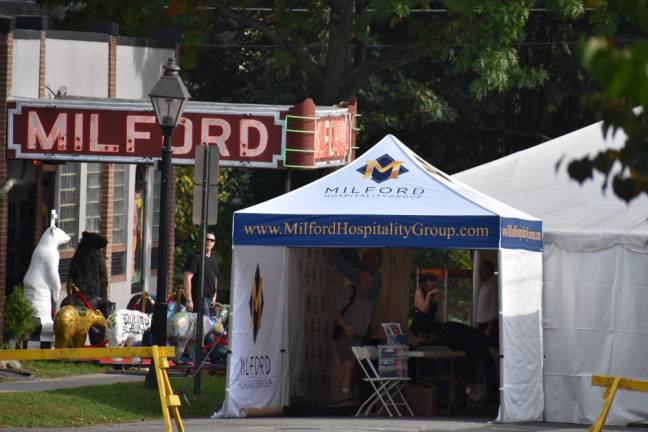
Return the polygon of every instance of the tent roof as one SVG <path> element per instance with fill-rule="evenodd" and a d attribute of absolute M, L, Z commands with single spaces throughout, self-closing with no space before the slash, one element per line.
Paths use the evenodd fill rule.
<path fill-rule="evenodd" d="M 567 172 L 567 166 L 570 161 L 588 155 L 594 155 L 604 149 L 621 147 L 627 138 L 621 130 L 613 136 L 603 137 L 601 123 L 597 123 L 531 148 L 457 174 L 453 177 L 501 201 L 542 218 L 547 241 L 561 241 L 564 246 L 574 249 L 600 249 L 615 243 L 645 249 L 648 236 L 648 199 L 644 194 L 628 204 L 614 195 L 612 189 L 602 192 L 603 176 L 596 172 L 593 179 L 581 184 L 570 178 Z"/>
<path fill-rule="evenodd" d="M 249 232 L 254 224 L 268 226 L 273 224 L 311 222 L 317 219 L 319 223 L 349 222 L 358 225 L 369 226 L 381 225 L 370 233 L 371 240 L 364 235 L 364 247 L 373 241 L 375 245 L 400 247 L 413 246 L 412 239 L 386 243 L 386 236 L 376 234 L 384 224 L 402 224 L 407 227 L 417 223 L 434 224 L 439 227 L 463 221 L 464 225 L 474 227 L 489 226 L 491 237 L 499 238 L 500 225 L 506 219 L 512 228 L 532 229 L 539 233 L 541 229 L 541 222 L 537 219 L 485 195 L 448 176 L 418 156 L 392 135 L 388 135 L 350 164 L 312 183 L 273 199 L 237 212 L 234 216 L 234 243 L 248 243 L 250 236 L 245 235 L 243 225 L 247 225 Z M 340 244 L 351 246 L 347 235 L 343 241 L 339 238 Z M 499 239 L 494 245 L 491 240 L 488 247 L 499 248 Z M 439 243 L 437 247 L 455 247 Z M 541 240 L 535 243 L 536 248 L 541 247 Z M 305 246 L 311 244 L 303 238 Z M 279 215 L 288 218 L 278 219 Z"/>

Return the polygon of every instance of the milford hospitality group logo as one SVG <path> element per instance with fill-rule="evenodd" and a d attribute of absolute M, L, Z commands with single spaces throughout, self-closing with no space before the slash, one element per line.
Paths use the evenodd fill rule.
<path fill-rule="evenodd" d="M 261 321 L 264 304 L 263 287 L 263 279 L 260 272 L 258 263 L 253 281 L 252 289 L 249 301 L 249 307 L 252 324 L 253 334 L 253 340 L 256 344 L 256 340 L 261 327 Z"/>
<path fill-rule="evenodd" d="M 362 174 L 363 174 L 363 178 L 370 178 L 378 184 L 390 179 L 397 179 L 399 175 L 406 174 L 409 170 L 402 165 L 403 161 L 394 160 L 390 155 L 385 154 L 374 160 L 368 160 L 366 165 L 356 170 Z"/>

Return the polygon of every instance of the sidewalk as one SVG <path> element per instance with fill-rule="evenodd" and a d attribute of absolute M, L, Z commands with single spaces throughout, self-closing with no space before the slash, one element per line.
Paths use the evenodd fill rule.
<path fill-rule="evenodd" d="M 407 432 L 446 431 L 485 432 L 492 431 L 511 432 L 515 431 L 532 432 L 586 431 L 590 425 L 582 425 L 547 423 L 542 422 L 519 424 L 497 424 L 491 422 L 492 417 L 458 417 L 441 416 L 428 418 L 404 418 L 394 419 L 390 418 L 318 417 L 302 417 L 296 418 L 284 417 L 228 419 L 183 419 L 186 431 L 191 432 L 271 432 Z M 26 379 L 10 382 L 0 383 L 0 394 L 8 392 L 36 392 L 56 389 L 129 382 L 144 381 L 145 377 L 141 375 L 106 373 L 61 378 L 36 380 Z M 118 425 L 72 428 L 0 428 L 2 432 L 14 431 L 19 432 L 143 432 L 164 431 L 164 423 L 160 420 Z M 605 426 L 605 431 L 634 431 L 647 429 L 632 427 L 613 427 Z"/>
<path fill-rule="evenodd" d="M 47 379 L 21 379 L 14 381 L 0 383 L 0 393 L 15 392 L 39 392 L 65 388 L 70 388 L 88 386 L 103 385 L 127 382 L 143 382 L 145 377 L 142 375 L 137 375 L 98 373 L 96 374 Z"/>
<path fill-rule="evenodd" d="M 274 418 L 218 419 L 192 419 L 183 421 L 187 432 L 290 432 L 416 432 L 439 431 L 485 432 L 492 431 L 511 432 L 516 431 L 525 432 L 587 431 L 588 426 L 582 425 L 540 423 L 510 424 L 494 424 L 482 419 L 438 418 L 413 418 L 405 419 L 371 418 L 287 418 Z M 164 431 L 163 421 L 152 421 L 132 424 L 93 427 L 57 429 L 28 429 L 24 428 L 2 429 L 3 432 L 79 432 L 83 431 L 94 432 L 143 432 Z M 606 427 L 605 431 L 628 431 L 637 429 Z"/>

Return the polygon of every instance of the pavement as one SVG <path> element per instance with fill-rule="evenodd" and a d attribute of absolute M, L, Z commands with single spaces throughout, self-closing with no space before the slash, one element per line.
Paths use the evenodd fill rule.
<path fill-rule="evenodd" d="M 397 419 L 372 417 L 368 418 L 330 417 L 283 417 L 227 419 L 182 419 L 187 432 L 372 432 L 410 432 L 451 431 L 476 432 L 480 431 L 531 432 L 586 431 L 589 425 L 558 424 L 541 422 L 517 424 L 501 424 L 491 422 L 492 418 L 480 417 L 468 418 L 444 416 L 421 418 L 401 418 Z M 143 381 L 145 376 L 110 373 L 37 380 L 29 379 L 0 383 L 0 394 L 4 392 L 36 392 L 56 389 L 127 382 Z M 108 426 L 99 426 L 76 428 L 4 428 L 0 426 L 0 432 L 40 432 L 44 430 L 51 432 L 148 432 L 165 430 L 163 420 L 159 420 Z M 630 427 L 606 427 L 605 431 L 621 431 L 634 432 L 648 429 L 644 428 Z"/>
<path fill-rule="evenodd" d="M 144 376 L 138 375 L 116 374 L 98 373 L 89 375 L 75 376 L 70 376 L 61 378 L 43 379 L 21 379 L 0 383 L 0 393 L 15 392 L 39 392 L 65 388 L 69 388 L 89 386 L 103 385 L 116 383 L 144 381 Z"/>
<path fill-rule="evenodd" d="M 546 423 L 502 424 L 492 423 L 482 419 L 438 418 L 409 418 L 405 419 L 373 418 L 291 418 L 282 417 L 278 418 L 211 419 L 195 419 L 183 420 L 186 432 L 350 432 L 419 432 L 442 431 L 483 432 L 493 431 L 508 432 L 547 432 L 570 431 L 586 431 L 589 426 L 581 425 L 559 424 Z M 47 432 L 143 432 L 164 431 L 163 421 L 149 421 L 140 423 L 78 428 L 58 428 L 46 429 Z M 15 428 L 13 429 L 0 429 L 3 432 L 42 432 L 44 429 Z M 638 431 L 634 428 L 618 428 L 606 427 L 605 431 Z"/>

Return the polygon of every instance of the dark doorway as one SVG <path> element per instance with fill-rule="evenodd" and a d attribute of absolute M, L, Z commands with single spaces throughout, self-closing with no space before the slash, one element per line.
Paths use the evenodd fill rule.
<path fill-rule="evenodd" d="M 8 206 L 7 253 L 6 294 L 10 294 L 14 286 L 20 284 L 28 268 L 31 259 L 33 234 L 33 226 L 35 214 L 35 188 L 32 186 L 17 186 L 8 194 L 9 200 Z"/>

